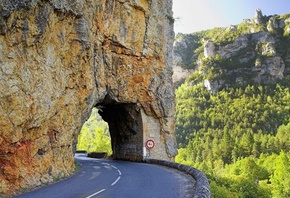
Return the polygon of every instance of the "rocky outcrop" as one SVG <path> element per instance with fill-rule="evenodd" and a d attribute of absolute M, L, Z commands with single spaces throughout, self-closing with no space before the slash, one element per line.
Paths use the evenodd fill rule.
<path fill-rule="evenodd" d="M 204 54 L 205 58 L 209 58 L 209 57 L 213 58 L 215 55 L 215 47 L 214 43 L 210 41 L 206 41 L 204 45 Z"/>
<path fill-rule="evenodd" d="M 267 27 L 267 30 L 270 32 L 274 33 L 275 31 L 275 29 L 279 28 L 279 24 L 277 20 L 275 18 L 271 17 L 269 20 Z"/>
<path fill-rule="evenodd" d="M 217 52 L 223 59 L 227 59 L 235 55 L 241 50 L 247 47 L 248 45 L 248 38 L 245 36 L 240 36 L 232 43 L 228 44 L 224 46 L 219 46 L 219 50 Z"/>
<path fill-rule="evenodd" d="M 258 71 L 259 74 L 258 75 L 255 79 L 256 82 L 260 83 L 264 81 L 263 75 L 268 74 L 274 78 L 282 79 L 284 78 L 285 64 L 281 57 L 277 56 L 271 58 L 267 58 L 264 62 L 264 63 L 259 59 L 256 60 L 255 68 L 252 70 L 255 71 L 253 72 Z"/>
<path fill-rule="evenodd" d="M 225 81 L 223 80 L 215 81 L 211 81 L 207 79 L 203 82 L 205 88 L 211 93 L 213 94 L 217 93 L 222 86 L 223 86 Z"/>
<path fill-rule="evenodd" d="M 181 81 L 183 79 L 184 79 L 192 73 L 193 71 L 192 69 L 188 70 L 181 67 L 181 66 L 176 65 L 174 66 L 173 67 L 173 77 L 172 75 L 173 83 L 175 83 Z"/>
<path fill-rule="evenodd" d="M 263 24 L 263 15 L 261 9 L 256 9 L 254 18 L 253 19 L 256 24 Z"/>
<path fill-rule="evenodd" d="M 176 153 L 175 139 L 173 134 L 174 96 L 171 77 L 172 73 L 172 60 L 171 51 L 174 34 L 171 8 L 172 4 L 171 0 L 101 0 L 97 1 L 89 0 L 51 0 L 47 1 L 33 0 L 25 0 L 15 1 L 5 0 L 0 2 L 0 140 L 0 192 L 12 192 L 16 189 L 37 186 L 57 178 L 69 175 L 74 169 L 73 155 L 78 134 L 82 125 L 89 116 L 92 108 L 100 104 L 105 107 L 105 117 L 109 120 L 113 120 L 114 113 L 118 112 L 113 105 L 122 105 L 127 117 L 120 120 L 131 124 L 121 126 L 126 127 L 130 131 L 118 132 L 122 140 L 130 140 L 136 132 L 140 132 L 143 127 L 149 130 L 143 119 L 151 120 L 155 125 L 154 131 L 159 135 L 156 158 L 172 159 Z M 142 118 L 142 126 L 134 124 L 137 118 Z M 131 119 L 135 114 L 130 115 L 130 111 L 140 115 L 135 119 Z M 114 123 L 109 123 L 110 127 L 114 127 Z"/>

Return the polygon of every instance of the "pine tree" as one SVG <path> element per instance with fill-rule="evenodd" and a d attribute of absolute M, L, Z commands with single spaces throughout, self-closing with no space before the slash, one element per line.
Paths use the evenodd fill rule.
<path fill-rule="evenodd" d="M 271 176 L 271 181 L 274 187 L 272 193 L 273 191 L 273 197 L 276 198 L 286 197 L 290 197 L 290 165 L 289 158 L 284 151 L 281 151 L 279 156 L 276 158 L 275 162 L 276 168 L 272 177 Z"/>

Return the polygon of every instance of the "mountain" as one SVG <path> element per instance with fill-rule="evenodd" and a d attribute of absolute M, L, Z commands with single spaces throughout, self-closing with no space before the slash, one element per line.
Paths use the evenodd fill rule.
<path fill-rule="evenodd" d="M 290 197 L 290 180 L 288 176 L 290 172 L 290 47 L 290 14 L 267 16 L 263 16 L 261 10 L 257 10 L 254 18 L 244 20 L 240 24 L 226 28 L 219 28 L 188 34 L 178 34 L 175 39 L 174 50 L 174 56 L 173 79 L 175 84 L 176 106 L 175 118 L 176 122 L 176 136 L 179 149 L 179 153 L 176 157 L 177 162 L 190 165 L 203 171 L 209 179 L 212 196 L 224 198 L 229 197 Z"/>
<path fill-rule="evenodd" d="M 244 84 L 253 83 L 262 84 L 270 82 L 276 82 L 290 75 L 290 42 L 290 14 L 267 16 L 262 15 L 262 10 L 256 10 L 255 18 L 249 19 L 245 19 L 242 23 L 225 28 L 216 28 L 209 30 L 188 34 L 177 34 L 174 45 L 174 72 L 183 69 L 183 73 L 189 70 L 198 71 L 200 78 L 209 91 L 215 93 L 223 87 L 230 86 L 234 84 Z M 174 80 L 177 85 L 184 81 L 184 75 L 180 77 L 180 73 L 175 72 L 173 76 Z"/>

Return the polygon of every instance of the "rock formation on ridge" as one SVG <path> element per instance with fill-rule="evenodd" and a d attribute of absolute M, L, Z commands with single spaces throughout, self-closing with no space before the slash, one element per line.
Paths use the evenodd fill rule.
<path fill-rule="evenodd" d="M 241 24 L 224 28 L 216 28 L 209 30 L 187 34 L 181 34 L 177 35 L 174 47 L 173 61 L 174 65 L 173 68 L 180 67 L 184 69 L 184 73 L 189 72 L 188 76 L 195 72 L 188 71 L 198 71 L 198 74 L 204 78 L 204 86 L 212 93 L 216 93 L 220 88 L 237 83 L 244 84 L 251 82 L 259 84 L 276 82 L 290 75 L 290 52 L 289 48 L 290 40 L 290 14 L 267 16 L 262 15 L 262 10 L 256 10 L 255 17 L 251 19 L 244 19 Z M 187 76 L 182 76 L 176 84 L 181 84 Z"/>

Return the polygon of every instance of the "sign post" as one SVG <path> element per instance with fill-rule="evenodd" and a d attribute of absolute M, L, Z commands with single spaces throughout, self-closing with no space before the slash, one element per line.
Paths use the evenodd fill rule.
<path fill-rule="evenodd" d="M 150 150 L 154 148 L 155 144 L 154 140 L 150 139 L 146 141 L 145 145 L 148 150 L 149 150 L 149 154 L 148 157 L 150 157 Z"/>

